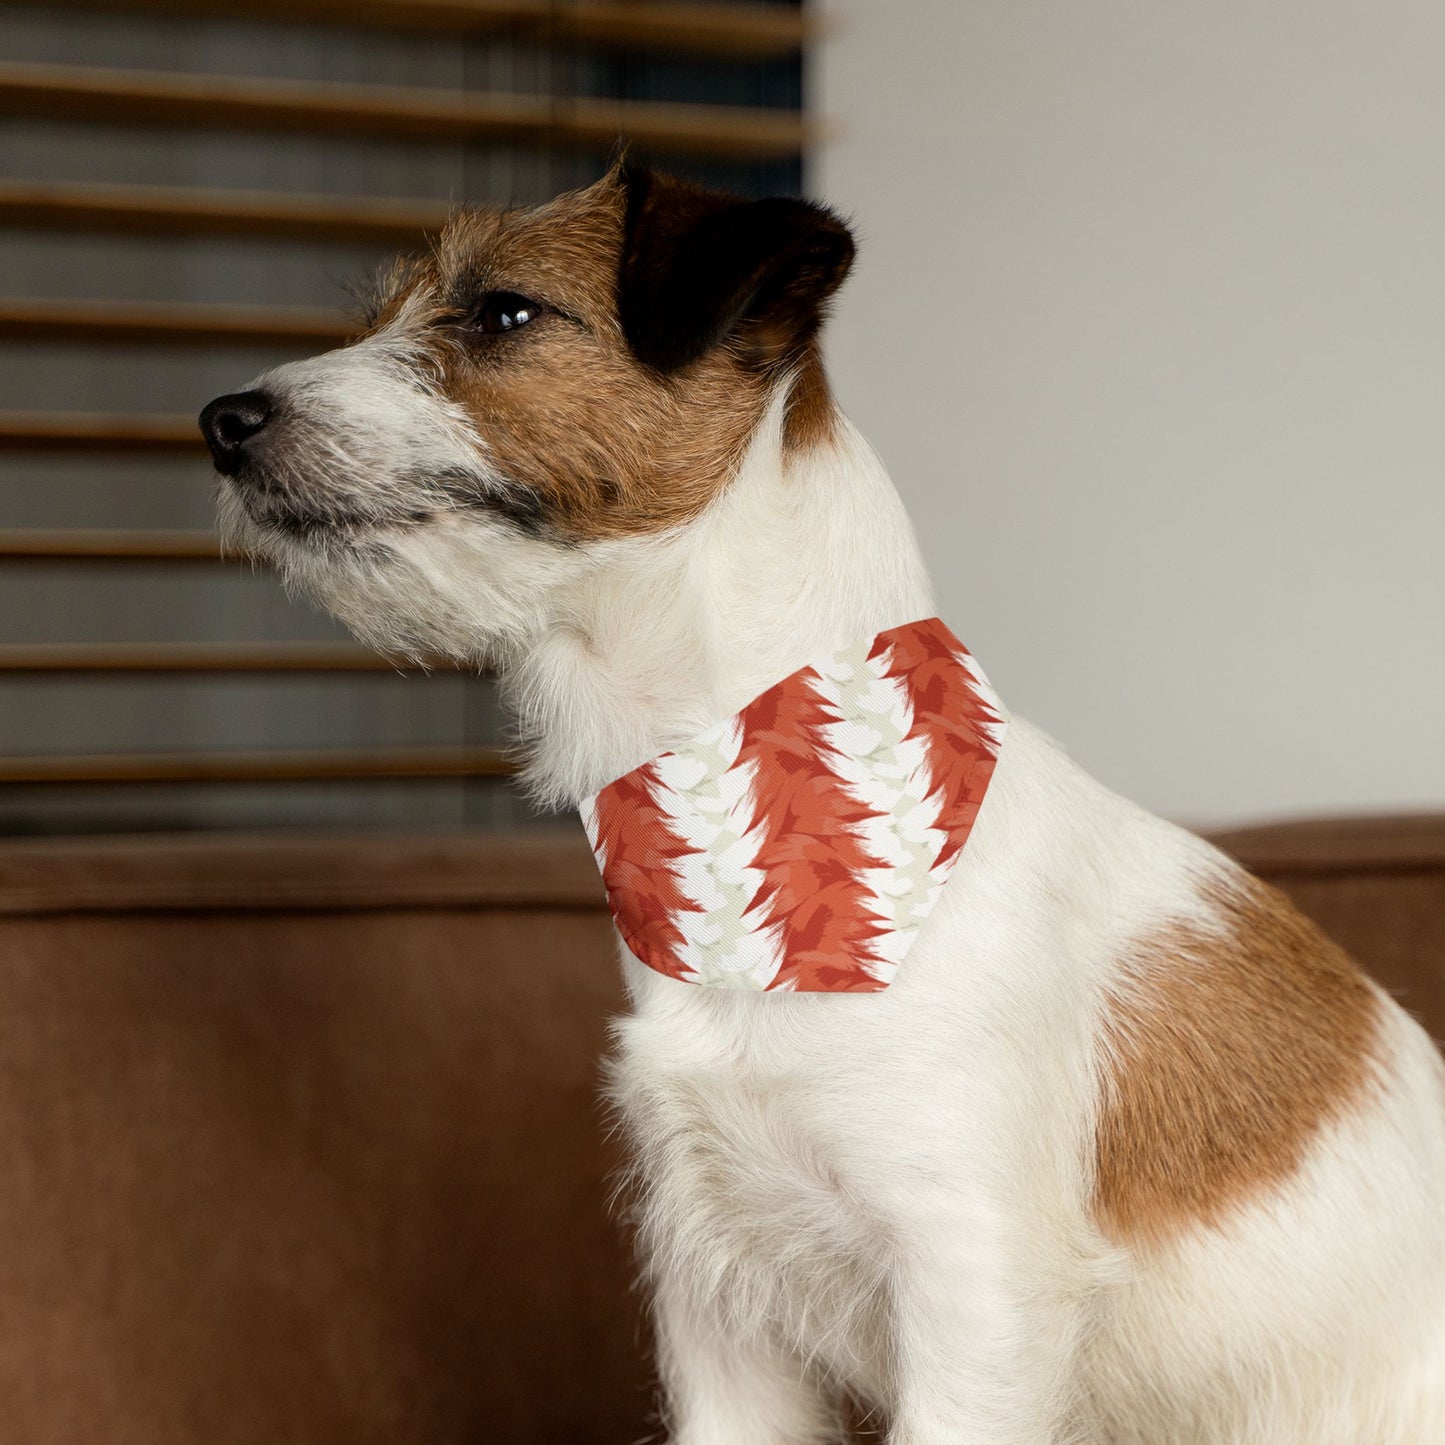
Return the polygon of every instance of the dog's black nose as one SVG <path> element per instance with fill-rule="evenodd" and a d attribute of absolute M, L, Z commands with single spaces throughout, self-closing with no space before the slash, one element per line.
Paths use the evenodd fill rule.
<path fill-rule="evenodd" d="M 227 476 L 235 475 L 240 469 L 244 457 L 245 443 L 265 427 L 273 412 L 272 398 L 260 390 L 222 396 L 210 402 L 200 413 L 199 424 L 211 452 L 217 470 Z"/>

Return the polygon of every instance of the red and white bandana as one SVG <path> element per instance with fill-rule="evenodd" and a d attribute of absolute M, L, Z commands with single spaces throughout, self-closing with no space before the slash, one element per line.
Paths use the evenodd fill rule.
<path fill-rule="evenodd" d="M 793 673 L 702 736 L 631 771 L 582 804 L 581 815 L 604 878 L 614 921 L 633 953 L 646 965 L 679 981 L 738 989 L 855 992 L 880 991 L 891 982 L 968 838 L 993 772 L 1005 725 L 1001 707 L 976 662 L 935 617 L 891 629 Z"/>

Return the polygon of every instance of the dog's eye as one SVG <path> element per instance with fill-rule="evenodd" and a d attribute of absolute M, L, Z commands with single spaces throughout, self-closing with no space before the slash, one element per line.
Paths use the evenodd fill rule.
<path fill-rule="evenodd" d="M 536 319 L 544 309 L 541 304 L 518 293 L 506 291 L 495 291 L 486 294 L 472 314 L 471 320 L 476 329 L 485 334 L 492 335 L 512 331 Z"/>

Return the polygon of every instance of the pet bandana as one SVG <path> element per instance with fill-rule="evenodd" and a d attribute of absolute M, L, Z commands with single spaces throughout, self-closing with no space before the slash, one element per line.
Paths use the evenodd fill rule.
<path fill-rule="evenodd" d="M 614 921 L 631 951 L 646 965 L 676 980 L 735 989 L 858 992 L 880 991 L 892 981 L 969 836 L 992 774 L 1005 725 L 1001 707 L 976 662 L 935 617 L 897 627 L 806 666 L 770 688 L 733 717 L 610 783 L 581 806 L 583 821 L 603 876 Z"/>

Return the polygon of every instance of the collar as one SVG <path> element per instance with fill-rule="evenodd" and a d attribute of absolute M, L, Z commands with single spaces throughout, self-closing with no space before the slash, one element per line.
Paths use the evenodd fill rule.
<path fill-rule="evenodd" d="M 965 845 L 993 772 L 1005 725 L 1003 710 L 979 666 L 940 620 L 932 618 L 889 629 L 801 668 L 686 745 L 675 748 L 608 784 L 581 805 L 582 818 L 603 876 L 613 917 L 627 946 L 645 965 L 676 980 L 724 988 L 821 992 L 877 992 L 891 983 Z"/>

